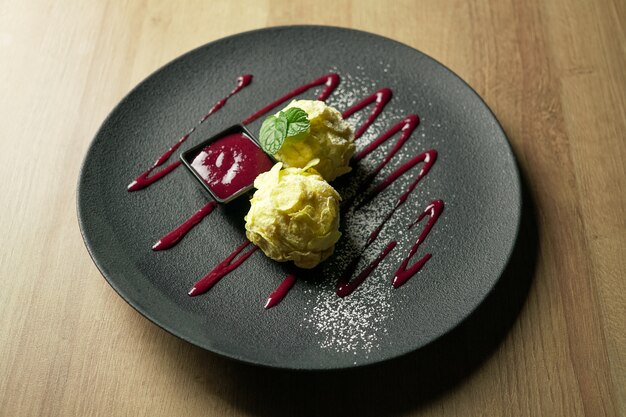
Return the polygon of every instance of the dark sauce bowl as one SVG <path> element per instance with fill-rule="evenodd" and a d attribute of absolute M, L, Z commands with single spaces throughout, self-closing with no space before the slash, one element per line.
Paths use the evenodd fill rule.
<path fill-rule="evenodd" d="M 269 170 L 277 162 L 274 158 L 263 151 L 254 136 L 245 126 L 237 124 L 207 139 L 180 155 L 180 160 L 189 171 L 218 203 L 228 203 L 252 190 L 255 178 L 260 174 Z"/>

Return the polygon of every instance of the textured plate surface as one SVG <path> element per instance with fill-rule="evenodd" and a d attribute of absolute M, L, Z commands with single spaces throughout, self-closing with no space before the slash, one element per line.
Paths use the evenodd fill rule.
<path fill-rule="evenodd" d="M 321 369 L 344 368 L 382 361 L 420 348 L 452 329 L 478 306 L 499 279 L 517 237 L 521 207 L 520 186 L 515 162 L 506 137 L 494 116 L 472 89 L 444 66 L 410 47 L 372 34 L 336 28 L 307 26 L 274 28 L 240 34 L 205 45 L 164 66 L 136 87 L 110 114 L 96 136 L 86 156 L 80 176 L 78 191 L 78 217 L 88 250 L 105 278 L 126 301 L 155 323 L 183 339 L 214 352 L 246 362 L 293 369 Z M 357 291 L 342 300 L 334 294 L 335 281 L 348 260 L 416 174 L 405 175 L 363 210 L 347 214 L 342 225 L 344 234 L 335 256 L 318 269 L 302 276 L 284 301 L 272 310 L 262 308 L 266 299 L 286 275 L 287 268 L 266 258 L 259 250 L 205 295 L 189 298 L 186 291 L 244 240 L 243 216 L 248 208 L 247 200 L 219 207 L 172 249 L 154 253 L 150 246 L 208 202 L 209 198 L 182 166 L 147 189 L 129 193 L 126 186 L 200 119 L 216 101 L 233 89 L 237 76 L 249 72 L 255 79 L 193 133 L 180 152 L 243 119 L 283 94 L 330 71 L 337 72 L 343 81 L 326 102 L 341 110 L 382 87 L 391 87 L 394 96 L 379 118 L 358 142 L 360 148 L 407 114 L 418 113 L 422 121 L 404 147 L 377 180 L 414 155 L 433 148 L 439 152 L 436 163 L 364 256 L 371 260 L 390 239 L 397 238 L 399 245 Z M 447 206 L 414 260 L 428 252 L 434 254 L 424 268 L 401 288 L 394 290 L 390 284 L 393 273 L 422 228 L 407 230 L 406 226 L 434 199 L 442 199 Z M 356 169 L 335 184 L 342 195 L 348 195 L 396 139 L 359 163 Z M 348 119 L 352 124 L 364 120 L 368 109 Z M 313 99 L 320 89 L 312 89 L 300 97 Z M 247 126 L 257 134 L 260 120 Z"/>

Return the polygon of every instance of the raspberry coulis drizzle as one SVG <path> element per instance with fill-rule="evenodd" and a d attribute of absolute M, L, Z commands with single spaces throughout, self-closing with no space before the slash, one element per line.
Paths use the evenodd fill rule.
<path fill-rule="evenodd" d="M 199 295 L 209 290 L 227 274 L 239 266 L 253 253 L 258 249 L 258 248 L 246 240 L 241 244 L 227 257 L 222 261 L 211 271 L 200 280 L 194 284 L 188 293 L 189 296 L 194 296 Z M 248 245 L 252 245 L 252 247 L 240 255 L 240 254 Z"/>
<path fill-rule="evenodd" d="M 413 223 L 409 224 L 408 228 L 411 228 L 421 221 L 424 217 L 428 216 L 428 221 L 412 247 L 397 269 L 392 280 L 392 286 L 397 289 L 405 283 L 420 270 L 433 255 L 429 252 L 411 266 L 408 264 L 430 232 L 445 207 L 443 200 L 435 200 L 429 204 Z M 355 257 L 346 269 L 344 274 L 339 280 L 336 287 L 336 294 L 340 297 L 344 297 L 349 295 L 360 286 L 371 273 L 397 245 L 396 240 L 391 240 L 387 245 L 372 262 L 363 269 L 354 279 L 350 280 L 351 272 L 355 270 L 362 255 Z M 376 239 L 377 235 L 373 237 L 370 237 L 363 250 L 365 250 Z M 390 216 L 387 216 L 383 222 L 377 229 L 379 231 Z"/>
<path fill-rule="evenodd" d="M 427 261 L 432 257 L 432 253 L 427 253 L 419 260 L 411 266 L 407 266 L 409 262 L 416 253 L 420 245 L 426 238 L 442 212 L 444 208 L 444 202 L 441 200 L 435 200 L 427 206 L 423 212 L 419 216 L 416 221 L 410 224 L 408 228 L 411 228 L 422 220 L 424 217 L 428 216 L 427 222 L 424 228 L 418 237 L 415 243 L 411 248 L 407 257 L 406 256 L 396 271 L 392 283 L 393 287 L 397 288 L 404 284 L 409 279 L 422 268 Z"/>
<path fill-rule="evenodd" d="M 363 201 L 370 201 L 402 175 L 419 163 L 423 164 L 418 174 L 414 180 L 400 196 L 392 208 L 385 216 L 379 225 L 371 232 L 365 245 L 360 252 L 350 263 L 343 274 L 338 281 L 336 288 L 337 296 L 344 297 L 351 294 L 389 253 L 397 244 L 396 240 L 389 242 L 386 247 L 373 262 L 368 265 L 357 277 L 352 280 L 349 280 L 364 252 L 371 244 L 375 242 L 385 225 L 401 205 L 405 203 L 411 193 L 423 177 L 427 175 L 436 160 L 437 153 L 433 150 L 421 153 L 399 167 L 376 186 L 371 193 L 367 194 Z M 410 269 L 411 275 L 402 281 L 403 284 L 411 276 L 418 272 L 429 258 L 418 267 Z M 441 210 L 439 211 L 432 224 L 427 227 L 429 232 L 444 206 L 441 200 Z M 408 262 L 413 255 L 411 253 L 403 262 Z M 418 237 L 418 241 L 422 242 L 428 233 L 421 238 L 421 241 Z M 363 206 L 362 201 L 357 208 Z M 402 137 L 398 142 L 402 142 Z"/>
<path fill-rule="evenodd" d="M 382 88 L 376 92 L 347 109 L 342 113 L 342 117 L 345 119 L 373 103 L 375 104 L 374 108 L 366 120 L 355 133 L 355 139 L 359 139 L 362 135 L 376 119 L 381 112 L 392 97 L 392 90 L 389 88 Z"/>
<path fill-rule="evenodd" d="M 250 84 L 252 80 L 252 75 L 245 74 L 237 78 L 237 83 L 235 88 L 227 95 L 223 98 L 217 101 L 204 116 L 200 119 L 198 123 L 193 127 L 176 142 L 163 154 L 157 159 L 153 165 L 141 174 L 130 183 L 127 188 L 129 192 L 140 190 L 149 186 L 153 183 L 164 177 L 182 164 L 179 160 L 171 163 L 160 170 L 153 173 L 155 169 L 165 164 L 174 153 L 189 137 L 193 132 L 213 114 L 220 109 L 227 103 L 228 99 Z"/>
<path fill-rule="evenodd" d="M 264 307 L 267 309 L 271 308 L 279 304 L 284 298 L 293 286 L 295 284 L 297 277 L 293 274 L 289 274 L 281 283 L 277 288 L 277 289 L 272 292 L 268 298 Z"/>
<path fill-rule="evenodd" d="M 298 95 L 303 93 L 314 87 L 321 86 L 325 86 L 317 98 L 318 100 L 325 101 L 328 97 L 337 87 L 340 81 L 339 75 L 335 73 L 329 73 L 311 82 L 298 87 L 287 94 L 279 98 L 273 102 L 267 105 L 250 116 L 243 121 L 243 124 L 248 124 L 262 116 L 266 113 Z"/>
<path fill-rule="evenodd" d="M 151 248 L 155 251 L 165 250 L 174 246 L 194 227 L 207 216 L 217 207 L 217 203 L 214 201 L 210 201 L 182 224 L 158 240 Z"/>

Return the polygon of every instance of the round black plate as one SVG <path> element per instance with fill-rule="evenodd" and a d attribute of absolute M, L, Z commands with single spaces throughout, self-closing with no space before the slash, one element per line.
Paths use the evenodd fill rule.
<path fill-rule="evenodd" d="M 492 113 L 476 93 L 448 69 L 418 51 L 394 41 L 363 32 L 336 28 L 306 26 L 273 28 L 240 34 L 205 45 L 180 57 L 144 80 L 113 110 L 97 134 L 85 158 L 78 185 L 78 217 L 87 248 L 106 279 L 127 302 L 159 326 L 192 343 L 219 354 L 254 364 L 297 369 L 326 369 L 350 367 L 382 361 L 422 347 L 455 327 L 479 305 L 500 277 L 516 239 L 521 209 L 520 185 L 516 165 L 506 137 Z M 210 199 L 182 166 L 147 189 L 130 193 L 125 187 L 203 116 L 212 105 L 232 89 L 238 75 L 254 74 L 253 83 L 237 94 L 192 135 L 181 151 L 246 118 L 265 104 L 330 71 L 338 72 L 343 81 L 327 101 L 341 110 L 382 87 L 391 87 L 394 95 L 379 119 L 358 142 L 360 148 L 407 114 L 418 113 L 422 122 L 405 146 L 377 179 L 421 151 L 436 149 L 439 155 L 436 163 L 365 255 L 367 262 L 394 236 L 400 244 L 356 292 L 342 300 L 334 294 L 335 282 L 355 248 L 359 248 L 415 174 L 406 175 L 369 205 L 343 219 L 343 236 L 334 256 L 320 268 L 303 275 L 283 302 L 273 309 L 264 310 L 264 301 L 286 275 L 287 267 L 268 259 L 259 251 L 205 295 L 188 298 L 187 289 L 245 240 L 243 217 L 250 203 L 243 201 L 218 208 L 170 251 L 152 252 L 153 243 L 193 214 Z M 398 290 L 391 287 L 392 274 L 422 228 L 406 228 L 432 199 L 444 200 L 446 209 L 414 259 L 432 252 L 432 258 L 419 273 Z M 363 160 L 353 172 L 336 183 L 346 196 L 383 155 L 382 150 Z M 369 113 L 369 108 L 348 120 L 357 123 Z M 260 120 L 247 127 L 258 134 Z M 301 95 L 313 99 L 319 89 Z"/>

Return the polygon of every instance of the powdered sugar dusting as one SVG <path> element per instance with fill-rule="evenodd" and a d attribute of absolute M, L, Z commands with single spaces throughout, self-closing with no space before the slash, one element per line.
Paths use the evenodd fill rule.
<path fill-rule="evenodd" d="M 310 301 L 305 308 L 312 310 L 301 326 L 312 328 L 320 337 L 320 347 L 346 353 L 361 351 L 367 353 L 380 348 L 380 343 L 387 334 L 385 323 L 393 313 L 389 299 L 393 288 L 387 283 L 380 282 L 376 283 L 366 282 L 359 290 L 359 297 L 338 298 L 334 292 L 334 287 L 321 290 L 309 290 L 315 294 L 315 299 Z"/>
<path fill-rule="evenodd" d="M 392 297 L 407 297 L 403 292 L 394 290 L 391 283 L 395 270 L 414 241 L 417 231 L 409 231 L 397 225 L 413 219 L 416 204 L 406 204 L 399 209 L 375 241 L 365 249 L 368 237 L 381 223 L 398 198 L 398 189 L 407 187 L 417 173 L 417 169 L 413 174 L 400 177 L 394 186 L 380 193 L 373 201 L 356 210 L 354 205 L 342 214 L 341 227 L 343 235 L 336 247 L 335 255 L 323 265 L 322 275 L 334 279 L 313 283 L 307 291 L 311 296 L 305 308 L 305 319 L 301 326 L 311 329 L 320 337 L 319 344 L 321 348 L 343 353 L 353 353 L 356 359 L 366 359 L 369 353 L 381 349 L 387 344 L 388 325 L 393 320 L 396 302 L 392 303 Z M 342 82 L 333 95 L 326 100 L 328 104 L 342 111 L 384 86 L 359 73 L 358 75 L 342 75 Z M 359 187 L 397 140 L 396 135 L 354 166 L 349 181 L 345 181 L 337 188 L 344 200 L 353 199 L 357 204 L 363 193 Z M 335 293 L 336 279 L 354 259 L 360 257 L 352 278 L 372 262 L 392 239 L 398 241 L 398 245 L 351 296 L 340 298 Z M 375 121 L 356 143 L 358 152 L 403 118 L 417 110 L 407 111 L 395 108 L 392 100 Z M 409 139 L 414 145 L 410 147 L 403 147 L 379 174 L 378 178 L 382 178 L 397 168 L 409 158 L 415 156 L 415 146 L 420 147 L 425 136 L 417 129 Z M 368 107 L 346 119 L 354 127 L 359 127 L 367 118 L 372 107 Z M 409 199 L 424 202 L 423 187 L 417 187 Z"/>

